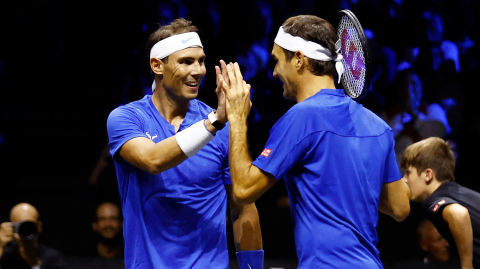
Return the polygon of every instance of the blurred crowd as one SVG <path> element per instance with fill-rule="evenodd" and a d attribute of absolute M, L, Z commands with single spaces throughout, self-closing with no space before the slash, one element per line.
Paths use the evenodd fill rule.
<path fill-rule="evenodd" d="M 285 19 L 292 15 L 311 14 L 327 19 L 335 26 L 337 12 L 342 9 L 351 9 L 361 22 L 368 40 L 371 64 L 368 70 L 372 82 L 367 97 L 359 101 L 387 122 L 395 132 L 397 160 L 407 146 L 430 136 L 438 136 L 448 140 L 454 146 L 457 163 L 456 177 L 458 182 L 479 192 L 475 168 L 480 158 L 477 153 L 480 149 L 480 111 L 477 101 L 480 97 L 475 80 L 480 74 L 480 37 L 480 1 L 468 0 L 451 1 L 443 0 L 351 0 L 329 1 L 297 0 L 246 1 L 236 4 L 218 1 L 171 0 L 167 1 L 141 1 L 131 12 L 144 12 L 135 21 L 126 19 L 130 24 L 121 21 L 108 23 L 105 27 L 122 27 L 129 41 L 114 48 L 98 44 L 97 50 L 108 48 L 112 54 L 118 53 L 122 59 L 113 62 L 121 67 L 120 74 L 107 93 L 109 101 L 103 108 L 107 113 L 119 105 L 136 100 L 151 92 L 152 77 L 149 70 L 147 53 L 144 49 L 149 33 L 180 16 L 190 20 L 200 28 L 200 36 L 206 52 L 207 75 L 200 90 L 199 99 L 212 106 L 216 104 L 214 69 L 220 59 L 240 64 L 245 80 L 252 85 L 251 96 L 253 105 L 249 120 L 249 143 L 252 156 L 259 156 L 268 137 L 269 128 L 295 103 L 283 98 L 281 82 L 272 75 L 274 64 L 270 55 L 277 29 Z M 91 230 L 94 239 L 88 249 L 67 253 L 69 257 L 65 259 L 59 250 L 49 248 L 41 244 L 42 224 L 39 213 L 34 205 L 23 203 L 13 206 L 8 219 L 0 219 L 0 268 L 9 269 L 9 264 L 21 262 L 27 269 L 39 264 L 47 268 L 73 268 L 77 263 L 93 268 L 120 268 L 122 264 L 123 243 L 121 234 L 122 224 L 115 170 L 105 142 L 106 130 L 102 129 L 105 148 L 90 154 L 92 168 L 85 172 L 89 186 L 88 200 L 93 216 Z M 262 223 L 267 258 L 295 259 L 294 241 L 285 189 L 280 183 L 257 202 Z M 448 245 L 428 221 L 422 221 L 414 212 L 408 232 L 415 240 L 408 246 L 410 259 L 404 264 L 385 257 L 387 268 L 439 268 L 439 263 L 452 269 L 459 263 L 449 252 Z M 8 60 L 2 52 L 0 56 L 0 78 L 6 78 Z M 384 242 L 390 240 L 382 231 L 389 222 L 379 223 L 380 253 Z M 65 53 L 62 36 L 58 38 L 54 55 Z M 9 142 L 7 136 L 0 135 L 0 149 Z M 30 228 L 25 236 L 19 235 L 18 227 Z M 282 244 L 273 238 L 283 237 Z M 97 55 L 104 55 L 105 51 L 99 51 Z"/>

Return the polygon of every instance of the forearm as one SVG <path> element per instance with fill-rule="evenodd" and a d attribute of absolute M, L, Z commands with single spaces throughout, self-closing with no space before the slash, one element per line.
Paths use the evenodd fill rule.
<path fill-rule="evenodd" d="M 188 158 L 194 155 L 214 137 L 208 128 L 215 128 L 206 120 L 202 120 L 168 138 L 156 143 L 144 137 L 140 137 L 134 138 L 128 141 L 122 146 L 120 154 L 126 161 L 139 168 L 151 174 L 157 174 L 176 166 Z"/>
<path fill-rule="evenodd" d="M 259 219 L 258 213 L 254 203 L 243 206 L 242 210 L 237 214 L 232 209 L 231 220 L 232 218 L 233 228 L 234 240 L 237 251 L 242 251 L 259 250 L 263 248 L 263 244 Z"/>
<path fill-rule="evenodd" d="M 125 143 L 121 149 L 120 154 L 127 162 L 151 174 L 157 174 L 173 167 L 179 164 L 188 158 L 182 151 L 178 145 L 174 136 L 172 136 L 157 143 L 153 143 L 147 139 L 143 138 L 135 138 Z"/>
<path fill-rule="evenodd" d="M 247 126 L 246 122 L 239 122 L 238 120 L 230 121 L 229 158 L 231 176 L 234 193 L 237 198 L 242 198 L 250 197 L 253 191 L 254 183 L 249 175 L 249 173 L 252 167 L 252 161 L 248 152 L 247 135 Z"/>

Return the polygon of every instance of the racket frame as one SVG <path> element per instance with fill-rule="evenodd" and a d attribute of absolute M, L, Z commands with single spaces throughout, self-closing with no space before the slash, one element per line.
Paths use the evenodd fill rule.
<path fill-rule="evenodd" d="M 343 16 L 347 16 L 350 20 L 355 28 L 359 38 L 359 40 L 362 46 L 362 49 L 365 62 L 365 80 L 362 92 L 358 97 L 351 96 L 347 90 L 345 92 L 355 100 L 361 100 L 367 95 L 370 90 L 371 84 L 370 86 L 372 76 L 370 75 L 371 71 L 370 66 L 371 65 L 369 48 L 367 39 L 365 35 L 364 31 L 358 19 L 352 11 L 345 9 L 338 12 L 337 17 L 337 26 L 336 28 L 338 36 L 338 27 L 340 23 Z M 341 80 L 342 87 L 344 88 L 344 82 L 345 76 L 343 76 Z"/>

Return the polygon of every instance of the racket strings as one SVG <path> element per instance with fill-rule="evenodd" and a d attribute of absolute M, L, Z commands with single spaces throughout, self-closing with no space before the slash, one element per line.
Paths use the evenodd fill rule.
<path fill-rule="evenodd" d="M 338 28 L 337 33 L 341 41 L 341 51 L 343 58 L 342 62 L 344 66 L 345 71 L 342 77 L 342 83 L 347 94 L 354 98 L 360 97 L 364 87 L 366 78 L 366 67 L 363 46 L 356 28 L 351 20 L 348 16 L 342 16 Z"/>

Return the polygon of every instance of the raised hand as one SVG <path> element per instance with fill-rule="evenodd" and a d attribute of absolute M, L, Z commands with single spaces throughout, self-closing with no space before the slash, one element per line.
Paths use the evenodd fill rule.
<path fill-rule="evenodd" d="M 11 222 L 5 222 L 0 224 L 0 248 L 2 248 L 9 242 L 13 240 L 13 227 Z"/>
<path fill-rule="evenodd" d="M 251 86 L 244 81 L 238 63 L 226 65 L 226 67 L 229 83 L 226 82 L 222 75 L 217 74 L 217 79 L 222 82 L 222 87 L 225 92 L 226 100 L 226 109 L 228 120 L 232 123 L 233 122 L 246 123 L 247 118 L 252 105 L 250 98 L 250 90 Z"/>
<path fill-rule="evenodd" d="M 219 66 L 215 66 L 216 72 L 216 78 L 217 76 L 216 82 L 217 86 L 216 91 L 218 101 L 217 114 L 216 114 L 218 122 L 224 123 L 227 121 L 226 108 L 226 100 L 224 91 L 222 89 L 222 85 L 223 81 L 226 81 L 226 83 L 229 83 L 227 72 L 227 68 L 225 62 L 222 60 L 220 60 L 220 68 Z"/>

